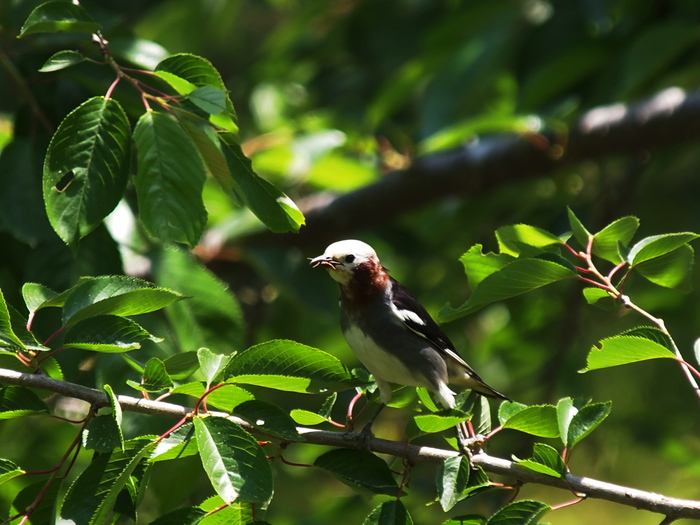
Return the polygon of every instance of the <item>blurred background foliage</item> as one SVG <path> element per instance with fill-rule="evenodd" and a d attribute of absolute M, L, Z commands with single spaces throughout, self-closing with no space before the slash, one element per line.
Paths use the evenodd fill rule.
<path fill-rule="evenodd" d="M 207 57 L 221 72 L 237 111 L 244 148 L 258 172 L 299 202 L 365 187 L 420 156 L 500 133 L 563 132 L 582 113 L 597 106 L 649 98 L 666 86 L 695 90 L 700 82 L 700 4 L 694 0 L 437 0 L 148 0 L 86 0 L 81 4 L 98 20 L 118 62 L 148 69 L 170 53 L 187 52 Z M 75 258 L 48 226 L 41 199 L 41 165 L 49 138 L 64 116 L 85 99 L 106 92 L 114 73 L 89 62 L 53 74 L 37 71 L 53 51 L 75 48 L 99 60 L 98 51 L 85 35 L 38 35 L 16 40 L 20 26 L 38 0 L 5 0 L 0 5 L 0 286 L 9 302 L 19 308 L 21 283 L 35 280 L 61 291 L 81 276 L 124 272 L 149 278 L 193 296 L 213 290 L 220 278 L 238 298 L 215 299 L 231 309 L 230 316 L 191 307 L 190 316 L 203 318 L 195 335 L 168 323 L 182 313 L 145 319 L 142 323 L 167 341 L 133 356 L 139 360 L 208 346 L 217 352 L 230 352 L 270 338 L 288 338 L 327 350 L 354 367 L 357 363 L 338 330 L 335 284 L 322 272 L 311 272 L 305 259 L 322 253 L 328 239 L 260 234 L 262 227 L 248 211 L 236 209 L 214 189 L 206 193 L 210 229 L 197 252 L 208 268 L 149 244 L 132 221 L 128 202 L 83 242 Z M 444 327 L 463 355 L 489 383 L 524 404 L 553 403 L 565 395 L 613 401 L 613 412 L 603 426 L 579 446 L 571 464 L 574 473 L 678 497 L 700 499 L 700 430 L 697 400 L 677 366 L 662 360 L 582 374 L 587 350 L 601 338 L 644 322 L 626 311 L 602 311 L 586 305 L 577 283 L 563 283 L 493 306 Z M 631 214 L 641 218 L 640 236 L 679 231 L 700 231 L 700 147 L 693 142 L 585 162 L 474 194 L 449 196 L 351 235 L 374 245 L 385 266 L 434 312 L 446 303 L 461 304 L 470 292 L 458 257 L 476 242 L 495 251 L 494 229 L 504 224 L 527 223 L 560 234 L 567 230 L 566 207 L 570 205 L 593 233 L 617 217 Z M 278 465 L 275 496 L 266 518 L 275 525 L 360 524 L 376 503 L 313 470 Z M 689 295 L 632 280 L 626 289 L 641 306 L 664 319 L 689 361 L 700 318 L 697 271 Z M 47 468 L 73 434 L 62 425 L 21 419 L 0 424 L 1 440 L 25 468 Z M 187 501 L 198 503 L 209 494 L 200 466 L 192 462 L 192 480 L 172 482 L 166 463 L 157 466 L 143 513 L 144 522 Z M 110 383 L 117 392 L 135 395 L 123 382 L 136 374 L 118 357 L 102 355 L 94 362 L 76 353 L 60 359 L 69 381 Z M 550 515 L 552 524 L 659 523 L 656 516 L 605 502 L 588 501 Z M 425 506 L 434 498 L 434 467 L 419 465 L 413 470 L 407 503 L 416 523 L 437 523 L 446 518 L 437 505 Z M 490 443 L 490 453 L 530 457 L 531 438 L 505 431 Z M 401 440 L 410 408 L 385 411 L 374 429 L 379 436 Z M 510 491 L 495 491 L 460 504 L 450 515 L 491 511 L 511 497 Z M 258 391 L 260 396 L 289 408 L 319 408 L 322 398 Z M 558 503 L 572 498 L 570 494 L 530 485 L 520 495 Z M 322 452 L 316 447 L 293 446 L 285 454 L 291 461 L 310 462 Z M 122 84 L 114 94 L 134 117 L 139 112 L 139 99 Z M 129 415 L 134 428 L 164 431 L 167 423 Z M 11 497 L 5 484 L 0 490 L 0 506 L 5 513 Z M 340 396 L 335 419 L 342 420 L 349 394 Z"/>

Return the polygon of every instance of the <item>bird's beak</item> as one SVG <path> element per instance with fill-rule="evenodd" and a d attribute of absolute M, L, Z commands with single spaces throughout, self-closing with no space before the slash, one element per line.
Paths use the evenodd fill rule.
<path fill-rule="evenodd" d="M 334 269 L 338 265 L 342 263 L 329 257 L 322 255 L 315 258 L 311 259 L 309 264 L 314 268 L 321 266 L 325 266 L 329 268 Z"/>

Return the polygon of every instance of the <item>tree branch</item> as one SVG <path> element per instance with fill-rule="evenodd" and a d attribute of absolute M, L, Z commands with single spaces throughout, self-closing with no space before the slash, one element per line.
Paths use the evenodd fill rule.
<path fill-rule="evenodd" d="M 562 478 L 547 476 L 521 467 L 510 461 L 480 452 L 472 456 L 472 463 L 491 473 L 507 476 L 523 483 L 535 483 L 559 488 L 585 494 L 587 497 L 601 499 L 640 509 L 665 515 L 664 524 L 679 519 L 700 519 L 700 501 L 678 499 L 570 474 Z M 0 368 L 0 383 L 40 389 L 88 402 L 95 408 L 109 406 L 109 400 L 105 392 L 35 374 L 28 374 Z M 450 457 L 458 456 L 459 452 L 372 438 L 368 445 L 373 452 L 403 457 L 414 462 L 439 463 Z M 191 409 L 175 404 L 119 395 L 118 400 L 123 410 L 169 418 L 180 419 L 191 413 Z M 366 447 L 366 443 L 353 439 L 343 432 L 297 427 L 299 434 L 303 436 L 307 443 L 350 448 Z M 248 430 L 258 434 L 262 433 L 243 420 L 220 412 L 211 413 L 228 417 Z"/>
<path fill-rule="evenodd" d="M 284 241 L 294 245 L 314 244 L 321 245 L 350 233 L 391 221 L 403 213 L 416 210 L 448 195 L 476 195 L 509 182 L 542 176 L 566 166 L 586 160 L 596 160 L 612 155 L 638 153 L 700 137 L 700 92 L 687 93 L 677 88 L 669 88 L 647 100 L 631 105 L 617 104 L 593 109 L 585 113 L 564 136 L 545 131 L 542 135 L 501 135 L 486 137 L 457 148 L 417 157 L 409 168 L 388 173 L 375 183 L 343 195 L 319 194 L 298 201 L 308 223 L 298 234 L 274 235 L 275 244 Z M 262 234 L 249 240 L 263 243 L 271 238 L 269 234 Z"/>

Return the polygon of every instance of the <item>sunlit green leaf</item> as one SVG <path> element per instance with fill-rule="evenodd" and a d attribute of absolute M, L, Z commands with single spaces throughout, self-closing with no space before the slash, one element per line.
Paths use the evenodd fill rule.
<path fill-rule="evenodd" d="M 73 289 L 66 299 L 63 309 L 63 320 L 65 325 L 74 324 L 81 320 L 103 315 L 113 315 L 118 316 L 135 315 L 155 311 L 183 298 L 179 293 L 157 286 L 152 283 L 138 279 L 125 276 L 102 276 L 93 278 L 85 278 Z"/>
<path fill-rule="evenodd" d="M 621 263 L 623 259 L 620 254 L 619 245 L 627 246 L 636 232 L 639 226 L 639 218 L 628 216 L 619 219 L 610 224 L 594 235 L 594 239 L 592 249 L 593 254 L 615 264 Z"/>
<path fill-rule="evenodd" d="M 566 466 L 559 453 L 551 446 L 541 443 L 535 443 L 533 458 L 522 460 L 515 458 L 513 459 L 517 464 L 530 470 L 554 477 L 562 477 L 567 471 Z"/>
<path fill-rule="evenodd" d="M 556 410 L 554 406 L 548 405 L 538 405 L 528 406 L 520 408 L 517 404 L 511 404 L 514 410 L 507 415 L 502 424 L 503 428 L 509 428 L 537 436 L 551 438 L 558 437 L 559 433 L 557 422 Z"/>
<path fill-rule="evenodd" d="M 517 259 L 500 269 L 485 277 L 474 290 L 472 295 L 467 302 L 457 308 L 446 306 L 441 310 L 439 315 L 442 321 L 450 321 L 479 310 L 489 304 L 519 295 L 549 284 L 565 279 L 575 278 L 577 273 L 566 267 L 548 260 L 528 258 L 524 259 Z"/>
<path fill-rule="evenodd" d="M 646 261 L 642 262 L 635 266 L 636 271 L 650 281 L 660 286 L 671 288 L 677 288 L 687 291 L 691 289 L 689 278 L 694 262 L 694 250 L 688 245 L 683 245 L 673 251 Z"/>
<path fill-rule="evenodd" d="M 545 248 L 554 245 L 559 245 L 563 243 L 558 237 L 542 229 L 524 224 L 513 225 L 500 227 L 496 232 L 500 253 L 507 254 L 516 257 L 523 255 L 535 255 L 540 252 Z M 528 253 L 528 250 L 535 253 Z"/>
<path fill-rule="evenodd" d="M 101 29 L 101 25 L 95 22 L 85 9 L 79 5 L 65 0 L 53 0 L 40 5 L 31 12 L 21 28 L 19 38 L 30 34 L 48 32 L 65 33 L 93 33 Z"/>
<path fill-rule="evenodd" d="M 586 368 L 582 372 L 627 364 L 652 359 L 663 358 L 675 359 L 675 355 L 669 349 L 655 341 L 636 335 L 617 335 L 600 341 L 600 347 L 593 346 L 588 355 Z"/>
<path fill-rule="evenodd" d="M 305 393 L 347 389 L 360 384 L 352 376 L 347 368 L 335 357 L 320 350 L 291 341 L 273 340 L 252 347 L 235 356 L 230 363 L 226 371 L 227 381 L 231 382 L 258 385 L 281 390 Z"/>
<path fill-rule="evenodd" d="M 49 58 L 39 70 L 41 72 L 50 72 L 60 70 L 85 61 L 85 57 L 76 51 L 68 50 L 64 50 L 56 53 Z"/>
<path fill-rule="evenodd" d="M 272 497 L 273 483 L 270 465 L 263 450 L 254 438 L 239 426 L 226 418 L 210 416 L 194 419 L 195 431 L 202 464 L 215 491 L 225 502 L 244 501 L 266 502 Z"/>

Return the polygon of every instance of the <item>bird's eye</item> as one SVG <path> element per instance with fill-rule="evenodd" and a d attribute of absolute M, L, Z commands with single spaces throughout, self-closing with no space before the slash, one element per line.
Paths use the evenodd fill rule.
<path fill-rule="evenodd" d="M 347 263 L 351 263 L 355 260 L 355 256 L 351 254 L 350 254 L 345 257 L 345 262 Z"/>

